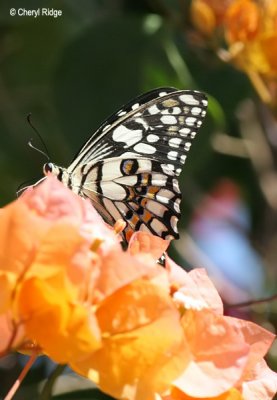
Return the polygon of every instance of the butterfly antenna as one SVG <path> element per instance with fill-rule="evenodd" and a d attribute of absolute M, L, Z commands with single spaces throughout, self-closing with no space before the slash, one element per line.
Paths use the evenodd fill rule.
<path fill-rule="evenodd" d="M 34 146 L 32 142 L 33 139 L 30 139 L 28 143 L 29 147 L 30 147 L 42 154 L 46 157 L 48 161 L 50 160 L 49 153 L 46 145 L 42 137 L 38 131 L 33 124 L 31 118 L 31 114 L 30 112 L 27 116 L 27 120 L 29 124 L 36 134 L 40 140 L 43 146 L 45 151 L 42 150 Z"/>

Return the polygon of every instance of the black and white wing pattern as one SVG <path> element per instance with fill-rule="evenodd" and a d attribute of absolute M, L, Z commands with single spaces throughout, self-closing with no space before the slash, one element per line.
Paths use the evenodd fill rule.
<path fill-rule="evenodd" d="M 163 88 L 151 91 L 135 99 L 109 118 L 90 138 L 81 149 L 67 169 L 61 168 L 49 163 L 44 166 L 44 171 L 53 173 L 67 186 L 84 198 L 89 198 L 94 206 L 109 224 L 113 224 L 120 218 L 125 220 L 127 224 L 123 234 L 127 242 L 134 231 L 143 230 L 169 240 L 178 237 L 177 223 L 180 217 L 180 204 L 181 196 L 177 178 L 185 161 L 192 142 L 206 114 L 207 102 L 206 96 L 201 92 L 189 90 L 179 90 L 172 88 Z"/>

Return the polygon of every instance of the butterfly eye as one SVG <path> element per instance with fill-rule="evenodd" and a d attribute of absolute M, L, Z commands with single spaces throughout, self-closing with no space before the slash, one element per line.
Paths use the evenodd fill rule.
<path fill-rule="evenodd" d="M 45 165 L 44 163 L 43 170 L 44 175 L 46 175 L 53 172 L 54 167 L 53 163 L 46 163 Z"/>

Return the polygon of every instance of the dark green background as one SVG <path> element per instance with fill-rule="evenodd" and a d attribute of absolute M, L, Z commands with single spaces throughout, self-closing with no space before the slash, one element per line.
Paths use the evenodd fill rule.
<path fill-rule="evenodd" d="M 268 206 L 260 189 L 258 179 L 249 159 L 220 154 L 213 150 L 212 139 L 217 132 L 224 132 L 234 137 L 240 137 L 236 115 L 241 101 L 250 98 L 256 102 L 256 96 L 246 76 L 233 68 L 218 61 L 210 51 L 198 48 L 191 39 L 191 29 L 187 12 L 189 1 L 183 1 L 185 12 L 181 14 L 179 1 L 143 1 L 97 0 L 31 1 L 8 0 L 0 2 L 0 180 L 1 184 L 0 205 L 2 206 L 15 199 L 18 186 L 27 181 L 31 184 L 42 177 L 42 166 L 46 159 L 27 145 L 31 138 L 36 147 L 43 149 L 41 142 L 26 121 L 26 117 L 31 111 L 33 123 L 45 141 L 52 162 L 67 167 L 77 150 L 104 119 L 129 100 L 145 91 L 161 86 L 171 86 L 201 90 L 209 94 L 210 100 L 208 116 L 194 144 L 180 179 L 180 184 L 184 199 L 182 205 L 182 218 L 178 228 L 184 228 L 202 194 L 208 191 L 222 177 L 229 177 L 239 185 L 250 210 L 253 220 L 251 235 L 265 260 L 269 235 L 276 235 L 276 215 Z M 10 7 L 32 9 L 47 7 L 62 10 L 62 16 L 55 19 L 51 17 L 10 17 Z M 276 325 L 276 307 L 272 305 L 258 313 L 258 320 L 263 323 L 269 321 Z M 3 377 L 3 393 L 17 372 L 17 367 Z M 76 398 L 104 398 L 94 392 L 78 394 Z M 36 383 L 45 373 L 39 367 L 32 377 Z M 29 385 L 32 378 L 25 385 L 33 388 L 31 398 L 36 398 L 37 385 Z"/>

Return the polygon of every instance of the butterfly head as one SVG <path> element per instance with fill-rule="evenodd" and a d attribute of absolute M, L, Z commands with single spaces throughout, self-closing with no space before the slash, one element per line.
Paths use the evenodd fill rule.
<path fill-rule="evenodd" d="M 59 176 L 61 172 L 61 168 L 54 164 L 50 162 L 48 162 L 44 164 L 43 168 L 43 172 L 45 176 L 50 175 L 50 174 L 58 177 Z"/>

